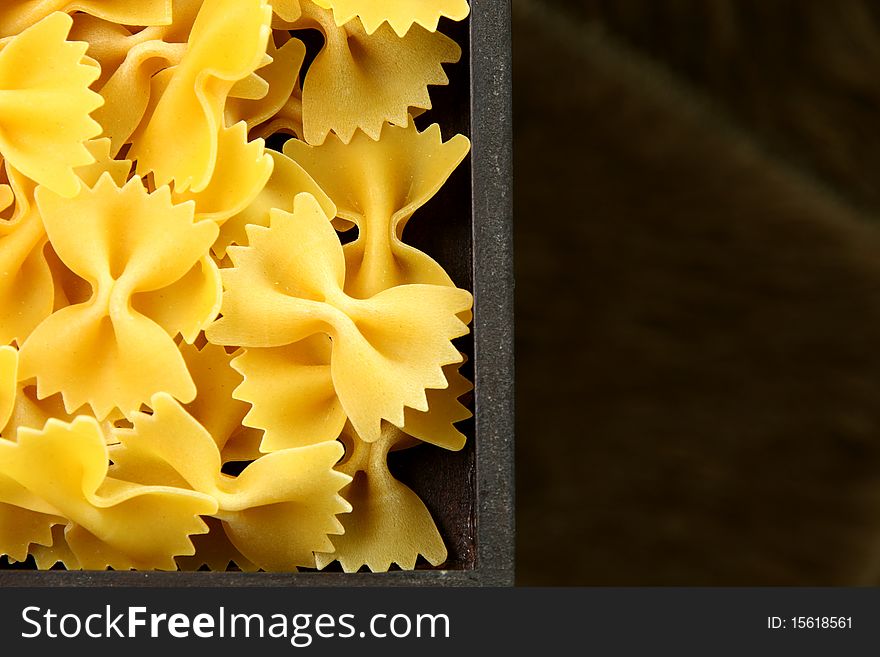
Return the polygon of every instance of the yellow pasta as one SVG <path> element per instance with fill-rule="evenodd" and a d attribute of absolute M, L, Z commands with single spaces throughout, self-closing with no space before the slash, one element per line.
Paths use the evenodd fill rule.
<path fill-rule="evenodd" d="M 0 9 L 0 35 L 5 36 L 17 34 L 55 12 L 68 12 L 81 11 L 96 17 L 124 25 L 158 25 L 171 22 L 171 8 L 169 0 L 75 0 L 5 0 Z"/>
<path fill-rule="evenodd" d="M 445 143 L 436 124 L 420 134 L 412 123 L 405 127 L 385 126 L 377 142 L 359 133 L 346 145 L 332 135 L 320 146 L 311 146 L 295 140 L 288 141 L 283 149 L 318 182 L 336 204 L 338 215 L 359 226 L 357 239 L 346 245 L 346 292 L 361 299 L 398 285 L 417 283 L 454 285 L 442 267 L 427 255 L 404 244 L 401 238 L 408 219 L 436 193 L 469 151 L 469 141 L 460 135 Z M 420 551 L 442 561 L 436 548 L 438 534 L 428 513 L 413 493 L 391 478 L 383 466 L 388 447 L 377 441 L 372 447 L 353 434 L 359 460 L 383 465 L 361 470 L 358 480 L 343 493 L 353 506 L 353 514 L 345 519 L 346 535 L 336 541 L 344 570 L 355 570 L 365 563 L 373 570 L 387 569 L 389 563 L 413 564 Z M 443 368 L 449 387 L 426 392 L 428 412 L 407 408 L 402 429 L 406 434 L 451 450 L 462 449 L 466 437 L 453 425 L 471 415 L 458 399 L 472 387 L 453 364 Z M 249 398 L 256 411 L 267 394 L 257 385 Z M 391 523 L 383 532 L 370 532 L 359 528 L 380 526 Z M 246 381 L 256 376 L 243 370 Z M 394 539 L 376 538 L 389 533 Z M 402 544 L 411 546 L 401 554 Z M 403 528 L 418 528 L 406 534 Z"/>
<path fill-rule="evenodd" d="M 110 139 L 113 145 L 112 153 L 116 154 L 121 150 L 141 123 L 150 103 L 152 91 L 152 81 L 155 75 L 171 66 L 178 64 L 182 59 L 186 51 L 186 45 L 176 43 L 170 44 L 160 40 L 151 40 L 131 46 L 126 52 L 125 59 L 101 87 L 101 94 L 105 101 L 104 105 L 93 114 L 103 127 L 103 135 Z"/>
<path fill-rule="evenodd" d="M 13 413 L 17 391 L 18 367 L 18 351 L 12 347 L 6 346 L 0 346 L 0 432 L 5 427 Z"/>
<path fill-rule="evenodd" d="M 365 300 L 354 299 L 342 291 L 345 275 L 343 251 L 328 219 L 313 195 L 299 194 L 292 214 L 273 209 L 270 228 L 248 226 L 249 247 L 233 247 L 228 250 L 236 267 L 222 271 L 225 289 L 220 319 L 209 327 L 206 334 L 212 342 L 250 347 L 275 347 L 290 344 L 322 332 L 333 337 L 330 364 L 335 390 L 346 413 L 360 435 L 367 441 L 378 440 L 380 420 L 385 419 L 399 426 L 404 423 L 404 406 L 428 411 L 425 389 L 448 387 L 441 366 L 461 361 L 461 355 L 449 341 L 466 333 L 468 328 L 455 316 L 470 309 L 472 298 L 466 290 L 434 285 L 408 285 L 391 288 Z M 258 325 L 249 320 L 253 315 L 263 318 Z M 420 313 L 411 313 L 413 305 L 420 307 Z M 367 389 L 362 381 L 371 381 Z"/>
<path fill-rule="evenodd" d="M 385 126 L 377 142 L 360 132 L 347 145 L 332 134 L 321 146 L 310 146 L 298 140 L 288 140 L 283 152 L 300 165 L 321 187 L 335 204 L 339 216 L 358 226 L 358 238 L 344 247 L 346 266 L 345 292 L 357 298 L 366 298 L 394 286 L 417 283 L 454 286 L 448 274 L 429 256 L 403 243 L 401 239 L 406 224 L 415 211 L 433 197 L 468 153 L 470 144 L 466 137 L 459 135 L 443 143 L 437 123 L 419 134 L 411 121 L 406 127 Z"/>
<path fill-rule="evenodd" d="M 272 0 L 271 4 L 274 12 L 280 20 L 286 23 L 292 23 L 299 19 L 301 13 L 300 0 Z"/>
<path fill-rule="evenodd" d="M 73 422 L 79 414 L 69 414 L 64 407 L 63 401 L 60 395 L 53 395 L 44 399 L 37 399 L 36 386 L 27 384 L 27 382 L 19 382 L 14 401 L 12 412 L 4 426 L 0 426 L 0 435 L 14 441 L 19 429 L 24 428 L 38 430 L 42 429 L 48 421 L 53 419 L 65 422 Z M 99 423 L 104 434 L 108 435 L 122 416 L 115 412 Z"/>
<path fill-rule="evenodd" d="M 460 59 L 460 47 L 436 30 L 440 17 L 461 21 L 469 12 L 465 0 L 144 0 L 9 0 L 0 10 L 0 555 L 44 569 L 187 569 L 292 571 L 340 562 L 345 571 L 414 568 L 420 556 L 436 566 L 448 558 L 443 540 L 422 500 L 388 471 L 387 452 L 425 442 L 456 451 L 466 443 L 457 423 L 471 416 L 458 338 L 467 334 L 473 300 L 430 256 L 404 243 L 404 227 L 468 155 L 469 141 L 460 135 L 444 142 L 436 124 L 419 133 L 412 120 L 431 105 L 428 86 L 449 82 L 442 66 Z M 320 30 L 325 42 L 310 53 L 302 30 Z M 344 246 L 336 232 L 358 229 Z M 294 136 L 281 150 L 278 132 Z"/>
<path fill-rule="evenodd" d="M 352 513 L 343 517 L 344 534 L 334 539 L 335 553 L 316 555 L 320 569 L 338 560 L 346 572 L 353 572 L 366 564 L 373 572 L 387 570 L 393 562 L 405 569 L 413 568 L 418 556 L 422 555 L 435 566 L 446 560 L 446 549 L 428 510 L 415 493 L 392 476 L 387 467 L 388 450 L 412 447 L 415 438 L 452 450 L 459 450 L 464 446 L 466 438 L 454 425 L 459 421 L 469 418 L 472 414 L 459 402 L 459 398 L 473 387 L 459 372 L 457 365 L 443 367 L 449 386 L 446 390 L 426 390 L 429 411 L 422 412 L 407 408 L 402 430 L 383 422 L 381 439 L 372 443 L 365 442 L 349 424 L 345 426 L 341 439 L 346 445 L 346 456 L 339 469 L 353 477 L 353 482 L 341 492 L 352 507 Z M 260 408 L 256 397 L 253 408 Z"/>
<path fill-rule="evenodd" d="M 193 556 L 178 556 L 176 560 L 181 570 L 197 570 L 203 566 L 207 566 L 210 570 L 219 571 L 227 570 L 232 563 L 242 572 L 254 572 L 259 570 L 258 566 L 242 555 L 229 539 L 220 520 L 210 517 L 205 519 L 209 529 L 208 533 L 191 537 L 196 551 Z"/>
<path fill-rule="evenodd" d="M 278 37 L 284 41 L 280 47 L 276 47 L 274 38 L 269 38 L 267 46 L 267 55 L 272 58 L 270 63 L 257 69 L 256 73 L 267 87 L 265 94 L 256 98 L 229 97 L 225 106 L 226 124 L 234 124 L 243 120 L 250 129 L 265 121 L 269 120 L 279 112 L 297 88 L 299 73 L 306 54 L 305 46 L 300 40 L 287 36 Z M 286 35 L 283 31 L 275 34 Z"/>
<path fill-rule="evenodd" d="M 439 32 L 430 32 L 418 26 L 413 27 L 401 38 L 387 25 L 380 26 L 373 34 L 368 34 L 357 18 L 341 27 L 337 26 L 330 11 L 320 8 L 310 0 L 301 0 L 303 14 L 297 26 L 318 28 L 324 35 L 325 44 L 312 63 L 305 78 L 302 94 L 303 138 L 310 144 L 321 144 L 331 130 L 344 142 L 349 142 L 358 128 L 376 140 L 384 123 L 407 125 L 409 108 L 431 108 L 427 86 L 449 84 L 441 64 L 458 62 L 462 50 L 456 43 Z"/>
<path fill-rule="evenodd" d="M 0 502 L 44 515 L 45 524 L 51 525 L 60 517 L 67 526 L 65 539 L 82 568 L 175 568 L 173 556 L 194 553 L 188 535 L 205 532 L 207 528 L 199 516 L 216 512 L 216 502 L 206 495 L 178 488 L 138 485 L 107 477 L 108 455 L 104 437 L 98 424 L 93 418 L 79 417 L 70 424 L 51 419 L 42 431 L 20 428 L 16 442 L 0 438 L 0 460 L 3 464 L 6 482 L 0 480 Z"/>
<path fill-rule="evenodd" d="M 264 188 L 272 172 L 274 160 L 264 149 L 263 140 L 248 141 L 246 125 L 243 121 L 228 128 L 221 128 L 217 137 L 217 163 L 206 186 L 200 192 L 188 191 L 174 193 L 174 201 L 178 203 L 189 200 L 195 201 L 195 220 L 210 219 L 221 224 L 231 217 L 246 211 Z"/>
<path fill-rule="evenodd" d="M 455 427 L 456 423 L 472 417 L 470 410 L 460 402 L 460 398 L 473 389 L 473 384 L 459 372 L 461 365 L 453 364 L 442 368 L 449 387 L 443 389 L 426 391 L 428 411 L 423 411 L 412 408 L 405 409 L 404 422 L 401 428 L 405 434 L 448 450 L 457 451 L 464 447 L 466 440 L 465 435 Z"/>
<path fill-rule="evenodd" d="M 270 212 L 274 209 L 293 211 L 294 200 L 299 193 L 307 192 L 316 198 L 327 216 L 335 216 L 337 211 L 335 205 L 313 179 L 296 163 L 281 153 L 270 151 L 266 152 L 273 160 L 272 172 L 264 187 L 249 205 L 222 225 L 218 239 L 214 246 L 214 252 L 222 258 L 231 244 L 247 245 L 246 225 L 269 226 Z"/>
<path fill-rule="evenodd" d="M 338 438 L 346 420 L 345 411 L 335 391 L 330 367 L 331 349 L 330 338 L 325 334 L 318 334 L 291 344 L 273 348 L 248 348 L 231 362 L 244 378 L 232 396 L 250 403 L 251 408 L 243 420 L 244 424 L 266 431 L 260 449 L 264 452 L 309 445 Z"/>
<path fill-rule="evenodd" d="M 314 566 L 314 552 L 334 549 L 326 536 L 342 531 L 336 514 L 350 512 L 350 507 L 337 493 L 351 478 L 332 469 L 342 454 L 342 446 L 332 441 L 308 447 L 277 451 L 257 459 L 237 477 L 222 475 L 220 453 L 211 435 L 168 395 L 161 393 L 151 401 L 152 415 L 134 414 L 134 429 L 122 429 L 115 432 L 121 446 L 112 452 L 113 461 L 131 477 L 143 477 L 147 468 L 155 477 L 177 482 L 181 478 L 194 490 L 208 495 L 217 501 L 219 509 L 216 513 L 233 545 L 249 560 L 266 570 L 295 570 L 297 566 Z M 152 463 L 162 463 L 167 473 L 160 475 Z"/>
<path fill-rule="evenodd" d="M 53 530 L 57 527 L 63 527 L 65 519 L 52 513 L 43 513 L 25 508 L 16 504 L 8 504 L 0 501 L 0 553 L 6 554 L 12 561 L 24 561 L 29 553 L 33 554 L 37 547 L 51 548 L 56 539 Z M 0 480 L 0 496 L 9 485 L 4 485 L 4 481 Z M 48 567 L 60 560 L 56 557 Z"/>
<path fill-rule="evenodd" d="M 244 381 L 234 390 L 233 397 L 250 403 L 252 407 L 242 421 L 247 426 L 264 430 L 266 434 L 259 450 L 266 452 L 331 440 L 340 434 L 347 417 L 334 388 L 330 364 L 331 345 L 326 335 L 320 334 L 292 344 L 273 348 L 248 348 L 231 362 L 232 366 L 242 374 Z M 449 450 L 458 450 L 464 446 L 465 436 L 455 427 L 455 423 L 471 417 L 470 411 L 458 401 L 460 397 L 472 389 L 471 383 L 459 373 L 457 364 L 444 366 L 443 372 L 448 384 L 447 388 L 425 390 L 429 411 L 405 408 L 402 429 L 406 434 Z"/>
<path fill-rule="evenodd" d="M 190 35 L 186 52 L 178 65 L 164 70 L 153 78 L 153 83 L 161 92 L 147 122 L 134 137 L 130 157 L 137 160 L 137 170 L 142 175 L 153 173 L 158 186 L 174 181 L 176 191 L 202 191 L 209 183 L 216 163 L 219 131 L 222 126 L 225 100 L 236 81 L 243 79 L 259 67 L 264 57 L 271 28 L 271 7 L 263 0 L 205 0 L 197 16 Z"/>
<path fill-rule="evenodd" d="M 66 200 L 41 187 L 37 192 L 38 204 L 52 245 L 65 265 L 93 287 L 90 300 L 62 308 L 41 322 L 21 347 L 22 377 L 36 377 L 40 398 L 61 391 L 68 412 L 88 403 L 100 420 L 117 407 L 126 413 L 136 410 L 156 392 L 164 389 L 188 403 L 195 395 L 195 387 L 172 337 L 179 332 L 190 342 L 216 314 L 220 298 L 219 281 L 215 264 L 203 255 L 217 237 L 216 223 L 205 221 L 193 224 L 193 203 L 173 205 L 167 187 L 150 194 L 136 177 L 120 189 L 106 173 L 93 188 L 86 188 L 74 199 Z"/>
<path fill-rule="evenodd" d="M 106 21 L 86 13 L 75 13 L 71 15 L 73 22 L 69 35 L 70 40 L 88 43 L 87 56 L 98 64 L 100 71 L 93 85 L 94 89 L 100 92 L 109 79 L 125 61 L 130 51 L 144 41 L 144 30 L 134 33 L 131 28 L 112 22 Z"/>
<path fill-rule="evenodd" d="M 345 572 L 355 572 L 364 564 L 374 571 L 385 571 L 394 563 L 405 569 L 413 569 L 420 554 L 433 565 L 438 565 L 447 559 L 447 550 L 430 514 L 424 504 L 413 491 L 393 477 L 387 468 L 387 453 L 398 443 L 407 438 L 400 430 L 384 423 L 381 439 L 373 443 L 364 443 L 350 426 L 343 438 L 348 448 L 346 458 L 339 469 L 353 478 L 352 482 L 342 493 L 352 506 L 352 512 L 343 517 L 344 533 L 332 539 L 335 551 L 317 555 L 318 568 L 322 568 L 337 559 Z"/>
<path fill-rule="evenodd" d="M 88 114 L 102 104 L 102 97 L 88 88 L 98 75 L 100 70 L 82 61 L 88 44 L 65 41 L 73 21 L 65 14 L 53 13 L 7 42 L 0 52 L 0 138 L 0 153 L 9 164 L 29 178 L 59 194 L 68 197 L 75 195 L 81 185 L 73 169 L 78 166 L 91 163 L 93 159 L 83 142 L 100 134 L 101 128 Z"/>
<path fill-rule="evenodd" d="M 233 398 L 233 392 L 242 382 L 242 377 L 231 367 L 230 362 L 237 352 L 231 354 L 217 345 L 205 344 L 198 348 L 194 345 L 181 344 L 179 348 L 197 388 L 196 398 L 185 406 L 186 410 L 210 433 L 222 455 L 222 460 L 252 460 L 260 456 L 259 445 L 262 439 L 262 431 L 242 425 L 242 420 L 249 411 L 248 404 Z"/>
<path fill-rule="evenodd" d="M 52 525 L 48 542 L 32 542 L 30 548 L 30 555 L 34 557 L 37 568 L 45 570 L 51 568 L 59 563 L 69 570 L 83 568 L 67 544 L 64 533 L 65 529 L 64 525 L 60 523 Z M 193 541 L 201 535 L 190 536 Z"/>
<path fill-rule="evenodd" d="M 0 319 L 0 342 L 9 344 L 14 341 L 21 344 L 39 323 L 49 316 L 53 309 L 54 289 L 51 273 L 44 254 L 44 248 L 47 238 L 39 215 L 29 205 L 29 210 L 15 225 L 0 224 Z"/>
<path fill-rule="evenodd" d="M 100 138 L 86 142 L 85 146 L 95 161 L 91 164 L 78 167 L 76 173 L 82 183 L 88 187 L 94 187 L 102 175 L 107 173 L 118 187 L 123 187 L 128 180 L 132 167 L 132 161 L 122 158 L 114 158 L 111 151 L 113 143 L 107 138 Z"/>
<path fill-rule="evenodd" d="M 386 20 L 399 37 L 404 37 L 413 24 L 418 24 L 430 31 L 436 31 L 440 17 L 446 17 L 459 21 L 467 17 L 469 10 L 467 0 L 313 0 L 317 6 L 327 9 L 332 9 L 336 24 L 342 26 L 357 17 L 362 23 L 367 33 L 372 34 Z"/>

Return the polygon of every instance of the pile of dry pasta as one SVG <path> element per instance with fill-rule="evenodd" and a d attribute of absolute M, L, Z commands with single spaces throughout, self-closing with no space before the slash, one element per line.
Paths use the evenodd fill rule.
<path fill-rule="evenodd" d="M 472 386 L 459 371 L 464 358 L 452 341 L 468 332 L 473 299 L 431 257 L 403 242 L 404 226 L 439 189 L 470 150 L 464 135 L 443 142 L 437 124 L 418 132 L 413 116 L 431 107 L 427 86 L 448 83 L 442 65 L 459 60 L 461 47 L 437 30 L 439 18 L 465 19 L 467 0 L 7 0 L 0 7 L 0 555 L 15 563 L 32 555 L 38 568 L 105 569 L 228 569 L 282 571 L 340 563 L 345 571 L 413 568 L 419 555 L 435 566 L 446 560 L 446 547 L 424 503 L 387 470 L 388 451 L 427 442 L 454 451 L 466 443 L 455 423 L 471 415 L 460 399 Z M 311 53 L 299 36 L 316 29 L 324 39 Z M 267 150 L 264 139 L 277 134 L 290 136 L 280 151 Z"/>

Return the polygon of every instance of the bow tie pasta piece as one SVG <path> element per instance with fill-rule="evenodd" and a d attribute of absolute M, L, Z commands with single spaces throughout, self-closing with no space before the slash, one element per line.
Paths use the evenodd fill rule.
<path fill-rule="evenodd" d="M 34 183 L 10 166 L 8 161 L 5 166 L 15 196 L 16 210 L 11 222 L 0 222 L 0 344 L 14 342 L 22 344 L 38 324 L 51 314 L 52 310 L 67 304 L 60 278 L 53 275 L 52 268 L 54 253 L 47 241 L 45 230 L 34 200 Z M 105 170 L 120 186 L 125 183 L 132 163 L 125 160 L 113 160 L 109 153 L 110 143 L 105 139 L 88 140 L 84 145 L 95 162 L 75 168 L 76 175 L 86 186 L 93 186 Z"/>
<path fill-rule="evenodd" d="M 209 219 L 220 224 L 249 207 L 264 188 L 271 175 L 274 163 L 273 157 L 265 151 L 263 139 L 248 142 L 246 123 L 242 121 L 229 128 L 221 127 L 217 142 L 217 162 L 207 186 L 200 192 L 187 191 L 173 194 L 175 202 L 195 201 L 195 217 L 197 221 Z"/>
<path fill-rule="evenodd" d="M 323 568 L 337 559 L 345 572 L 355 572 L 364 564 L 374 572 L 387 571 L 394 562 L 405 570 L 413 570 L 420 554 L 436 567 L 447 559 L 447 550 L 428 509 L 413 491 L 393 477 L 387 467 L 387 453 L 398 443 L 406 440 L 406 436 L 394 427 L 384 423 L 381 439 L 373 443 L 365 443 L 348 425 L 342 439 L 346 444 L 346 459 L 337 468 L 353 478 L 352 483 L 341 492 L 352 507 L 352 512 L 341 518 L 345 530 L 343 535 L 332 537 L 335 552 L 316 555 L 318 567 Z"/>
<path fill-rule="evenodd" d="M 186 410 L 210 433 L 226 461 L 225 448 L 230 441 L 236 445 L 234 456 L 247 456 L 233 460 L 251 460 L 259 456 L 258 447 L 262 438 L 262 432 L 242 425 L 242 420 L 249 411 L 248 404 L 233 398 L 233 392 L 242 382 L 242 376 L 229 364 L 238 352 L 230 354 L 222 347 L 208 343 L 199 348 L 193 345 L 180 344 L 180 349 L 197 389 L 196 398 L 185 406 Z"/>
<path fill-rule="evenodd" d="M 466 440 L 465 435 L 455 427 L 456 423 L 472 417 L 472 412 L 458 400 L 473 389 L 473 385 L 460 371 L 461 364 L 450 364 L 443 368 L 444 375 L 448 383 L 448 387 L 444 389 L 432 389 L 426 391 L 428 411 L 421 411 L 411 408 L 405 409 L 404 424 L 401 428 L 405 434 L 448 450 L 457 451 L 464 447 Z"/>
<path fill-rule="evenodd" d="M 50 420 L 42 431 L 20 429 L 17 443 L 0 439 L 0 466 L 4 475 L 53 508 L 68 524 L 66 535 L 67 543 L 82 568 L 93 569 L 116 568 L 175 569 L 174 556 L 193 554 L 194 549 L 188 536 L 208 531 L 200 516 L 216 513 L 216 503 L 209 497 L 190 490 L 132 484 L 107 478 L 108 454 L 104 438 L 96 420 L 82 416 L 70 423 Z"/>
<path fill-rule="evenodd" d="M 354 299 L 342 292 L 345 270 L 342 248 L 329 220 L 313 196 L 306 193 L 297 196 L 293 214 L 275 210 L 271 214 L 271 227 L 248 226 L 249 247 L 233 247 L 228 250 L 235 268 L 221 270 L 225 289 L 220 318 L 205 331 L 210 342 L 248 347 L 274 347 L 287 345 L 322 332 L 333 338 L 330 362 L 333 382 L 338 398 L 358 433 L 368 441 L 378 440 L 382 418 L 402 427 L 405 407 L 428 411 L 425 389 L 448 387 L 441 368 L 463 358 L 450 341 L 469 332 L 457 316 L 471 308 L 472 296 L 465 290 L 433 285 L 408 285 L 391 288 L 365 300 Z"/>
<path fill-rule="evenodd" d="M 113 155 L 117 154 L 140 124 L 150 104 L 151 80 L 160 71 L 180 63 L 187 50 L 186 42 L 202 0 L 175 0 L 173 18 L 167 25 L 155 26 L 132 32 L 126 27 L 82 13 L 75 14 L 71 37 L 89 43 L 88 55 L 98 61 L 101 67 L 101 74 L 94 86 L 106 102 L 92 114 L 103 128 L 103 135 L 111 139 Z"/>
<path fill-rule="evenodd" d="M 407 125 L 409 108 L 431 108 L 427 86 L 449 84 L 441 64 L 458 62 L 462 51 L 455 42 L 439 32 L 431 32 L 414 25 L 404 37 L 398 37 L 388 25 L 382 25 L 372 34 L 367 34 L 359 20 L 352 20 L 342 27 L 337 26 L 330 11 L 320 8 L 309 0 L 302 0 L 303 15 L 297 26 L 318 28 L 324 34 L 325 43 L 308 70 L 303 84 L 302 103 L 304 139 L 311 144 L 321 144 L 329 132 L 334 132 L 347 144 L 358 128 L 374 139 L 378 139 L 383 124 Z"/>
<path fill-rule="evenodd" d="M 335 217 L 337 212 L 336 206 L 301 166 L 281 153 L 274 151 L 265 151 L 274 160 L 271 174 L 266 184 L 253 201 L 240 212 L 221 225 L 220 234 L 213 250 L 215 254 L 222 258 L 230 244 L 247 245 L 246 225 L 253 224 L 259 226 L 268 226 L 270 222 L 270 213 L 274 208 L 292 212 L 294 205 L 294 200 L 299 193 L 309 193 L 315 197 L 327 216 Z"/>
<path fill-rule="evenodd" d="M 78 166 L 91 163 L 93 159 L 83 142 L 100 134 L 101 126 L 88 115 L 103 103 L 102 97 L 88 88 L 97 77 L 100 69 L 83 62 L 87 43 L 65 41 L 73 21 L 66 14 L 54 13 L 10 40 L 0 52 L 0 152 L 10 164 L 29 178 L 65 197 L 75 196 L 81 184 L 73 169 Z"/>
<path fill-rule="evenodd" d="M 174 0 L 172 12 L 169 4 L 167 19 L 160 22 L 143 23 L 115 22 L 91 14 L 79 12 L 73 14 L 74 25 L 71 31 L 71 38 L 89 43 L 88 55 L 96 60 L 101 66 L 101 74 L 95 86 L 100 90 L 128 57 L 130 53 L 149 42 L 156 44 L 163 42 L 167 45 L 182 45 L 181 56 L 185 50 L 185 44 L 203 0 Z"/>
<path fill-rule="evenodd" d="M 136 472 L 141 462 L 163 462 L 173 469 L 195 490 L 215 498 L 219 507 L 215 517 L 220 519 L 231 542 L 246 558 L 265 570 L 288 571 L 300 566 L 315 567 L 314 552 L 333 551 L 328 535 L 341 533 L 341 526 L 335 515 L 350 512 L 350 507 L 337 492 L 351 481 L 349 477 L 332 469 L 344 452 L 340 443 L 331 441 L 303 448 L 283 450 L 265 455 L 251 464 L 236 478 L 221 473 L 221 458 L 215 442 L 207 431 L 167 394 L 159 393 L 152 400 L 153 415 L 133 414 L 133 428 L 116 430 L 121 446 L 113 452 L 113 459 L 122 463 L 128 471 Z"/>
<path fill-rule="evenodd" d="M 255 71 L 267 86 L 266 94 L 259 98 L 253 99 L 229 97 L 225 107 L 226 124 L 234 124 L 240 121 L 245 121 L 249 130 L 275 116 L 282 108 L 297 88 L 299 75 L 306 53 L 305 45 L 299 39 L 291 38 L 285 32 L 281 32 L 288 37 L 280 47 L 276 47 L 274 38 L 268 39 L 267 54 L 273 61 Z"/>
<path fill-rule="evenodd" d="M 151 82 L 156 74 L 180 62 L 186 50 L 185 44 L 170 44 L 155 39 L 134 46 L 128 50 L 125 59 L 100 88 L 100 92 L 105 101 L 104 105 L 94 112 L 94 118 L 99 121 L 103 129 L 102 134 L 111 140 L 113 154 L 118 153 L 136 130 L 143 120 L 149 106 L 153 89 Z"/>
<path fill-rule="evenodd" d="M 460 365 L 448 365 L 443 369 L 450 386 L 445 390 L 426 390 L 429 407 L 427 413 L 406 408 L 404 425 L 401 430 L 387 423 L 382 424 L 382 436 L 377 442 L 367 443 L 346 423 L 341 439 L 346 445 L 346 457 L 337 469 L 353 477 L 353 482 L 341 493 L 352 504 L 353 512 L 342 519 L 345 532 L 334 540 L 335 553 L 315 555 L 320 569 L 337 559 L 346 572 L 355 572 L 365 563 L 373 572 L 386 571 L 393 562 L 405 569 L 412 569 L 420 553 L 434 566 L 446 560 L 446 550 L 428 510 L 415 493 L 392 476 L 387 467 L 387 455 L 390 449 L 401 449 L 412 446 L 411 436 L 449 450 L 460 450 L 467 439 L 453 424 L 472 415 L 457 399 L 472 389 L 472 384 L 458 372 Z"/>
<path fill-rule="evenodd" d="M 454 286 L 448 275 L 438 263 L 422 252 L 404 244 L 401 239 L 406 223 L 415 211 L 433 197 L 469 152 L 470 144 L 466 137 L 458 135 L 444 143 L 437 123 L 419 133 L 412 121 L 404 127 L 385 125 L 377 142 L 358 132 L 347 145 L 332 135 L 320 146 L 310 146 L 298 140 L 288 140 L 284 146 L 284 153 L 303 167 L 335 203 L 338 215 L 358 226 L 358 238 L 344 247 L 346 263 L 346 293 L 358 298 L 366 298 L 393 286 L 417 283 Z"/>
<path fill-rule="evenodd" d="M 189 342 L 216 316 L 221 296 L 217 267 L 205 254 L 217 236 L 217 226 L 212 222 L 193 223 L 193 203 L 173 206 L 167 186 L 150 194 L 136 177 L 120 189 L 106 173 L 93 188 L 85 188 L 75 199 L 65 200 L 40 187 L 36 196 L 49 238 L 61 262 L 93 288 L 88 301 L 60 309 L 41 322 L 21 347 L 22 378 L 36 377 L 40 398 L 61 392 L 69 412 L 88 402 L 100 420 L 116 407 L 128 415 L 161 389 L 189 403 L 196 394 L 195 387 L 171 335 L 179 331 Z"/>
<path fill-rule="evenodd" d="M 331 347 L 329 336 L 318 334 L 292 344 L 273 348 L 257 348 L 247 349 L 231 363 L 245 379 L 234 392 L 234 397 L 250 403 L 252 407 L 243 421 L 247 426 L 263 429 L 265 433 L 260 449 L 263 453 L 287 448 L 300 447 L 337 439 L 346 421 L 345 412 L 333 386 L 330 363 Z"/>
<path fill-rule="evenodd" d="M 171 22 L 171 0 L 5 0 L 0 7 L 0 36 L 7 36 L 17 34 L 56 11 L 71 13 L 75 11 L 80 11 L 102 19 L 124 25 L 141 26 L 165 24 Z"/>
<path fill-rule="evenodd" d="M 263 0 L 205 0 L 197 16 L 189 38 L 187 50 L 179 65 L 166 70 L 165 87 L 145 126 L 134 137 L 130 156 L 137 161 L 138 172 L 142 175 L 153 172 L 157 186 L 174 181 L 176 191 L 201 191 L 209 184 L 218 156 L 218 135 L 223 123 L 223 115 L 226 98 L 236 82 L 249 76 L 262 64 L 271 30 L 271 7 Z"/>
<path fill-rule="evenodd" d="M 359 18 L 368 34 L 372 34 L 386 20 L 398 36 L 403 37 L 415 22 L 431 32 L 436 31 L 440 17 L 446 17 L 459 22 L 468 16 L 469 10 L 467 0 L 312 0 L 320 7 L 332 10 L 337 25 L 342 26 L 355 18 Z"/>
<path fill-rule="evenodd" d="M 236 398 L 250 403 L 252 407 L 243 420 L 244 425 L 264 430 L 266 434 L 259 450 L 266 452 L 318 443 L 337 437 L 347 421 L 345 412 L 334 388 L 330 364 L 331 344 L 327 335 L 319 334 L 283 347 L 246 349 L 232 361 L 232 365 L 245 379 L 232 394 Z M 414 437 L 450 450 L 460 450 L 467 439 L 453 424 L 471 417 L 471 412 L 457 400 L 472 389 L 472 384 L 460 374 L 457 363 L 443 367 L 443 371 L 449 385 L 444 389 L 425 390 L 429 411 L 423 412 L 410 408 L 405 409 L 403 431 Z"/>

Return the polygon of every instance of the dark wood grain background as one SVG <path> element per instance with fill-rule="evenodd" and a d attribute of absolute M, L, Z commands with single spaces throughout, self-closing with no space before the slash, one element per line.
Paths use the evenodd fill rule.
<path fill-rule="evenodd" d="M 874 585 L 880 572 L 880 292 L 880 5 L 866 1 L 662 0 L 515 0 L 515 123 L 516 139 L 518 582 L 525 584 L 643 585 Z"/>

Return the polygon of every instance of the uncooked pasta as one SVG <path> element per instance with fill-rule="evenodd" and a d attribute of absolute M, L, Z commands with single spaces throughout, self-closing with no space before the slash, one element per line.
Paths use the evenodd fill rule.
<path fill-rule="evenodd" d="M 459 61 L 461 47 L 437 29 L 442 20 L 466 19 L 466 0 L 201 0 L 40 2 L 13 0 L 0 7 L 0 405 L 0 554 L 12 563 L 30 558 L 37 568 L 286 571 L 339 564 L 344 571 L 414 569 L 420 556 L 436 567 L 448 558 L 443 538 L 423 501 L 388 470 L 388 453 L 425 442 L 447 450 L 462 450 L 467 438 L 455 424 L 472 416 L 462 399 L 473 387 L 460 370 L 467 360 L 456 340 L 469 333 L 473 300 L 431 256 L 407 243 L 406 228 L 468 155 L 470 143 L 462 134 L 443 141 L 439 124 L 417 129 L 415 118 L 431 108 L 430 86 L 449 83 L 443 65 Z"/>

